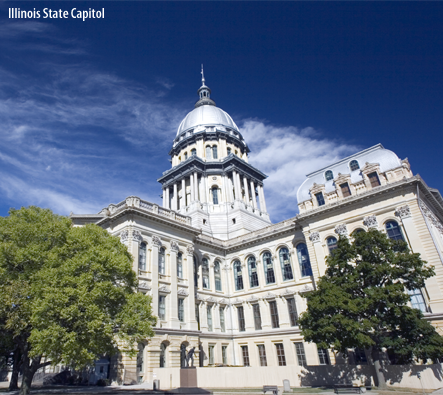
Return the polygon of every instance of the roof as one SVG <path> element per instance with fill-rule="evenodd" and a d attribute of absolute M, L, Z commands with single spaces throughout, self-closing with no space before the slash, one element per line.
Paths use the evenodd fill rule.
<path fill-rule="evenodd" d="M 374 146 L 359 152 L 332 164 L 328 166 L 315 171 L 307 175 L 307 178 L 298 189 L 297 198 L 298 203 L 311 199 L 310 193 L 309 191 L 313 184 L 324 184 L 326 193 L 331 192 L 336 189 L 333 180 L 326 181 L 325 176 L 325 171 L 332 170 L 334 178 L 340 173 L 345 174 L 350 174 L 352 183 L 360 182 L 363 178 L 360 169 L 351 171 L 349 165 L 352 160 L 358 160 L 360 168 L 363 168 L 366 162 L 371 163 L 376 163 L 380 165 L 380 171 L 384 172 L 391 169 L 396 168 L 402 165 L 401 161 L 395 153 L 385 148 L 380 144 Z"/>

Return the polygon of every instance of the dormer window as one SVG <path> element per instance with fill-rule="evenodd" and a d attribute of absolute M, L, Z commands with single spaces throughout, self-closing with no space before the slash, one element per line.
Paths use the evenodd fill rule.
<path fill-rule="evenodd" d="M 340 187 L 344 198 L 345 197 L 351 196 L 351 191 L 348 183 L 343 183 L 345 184 L 341 184 Z"/>
<path fill-rule="evenodd" d="M 316 194 L 315 195 L 315 196 L 317 200 L 318 206 L 320 206 L 325 205 L 325 201 L 322 193 L 320 192 Z"/>
<path fill-rule="evenodd" d="M 330 170 L 329 170 L 325 172 L 325 177 L 326 181 L 333 180 L 333 172 Z"/>
<path fill-rule="evenodd" d="M 359 164 L 357 160 L 352 160 L 349 165 L 350 166 L 350 170 L 353 171 L 360 169 L 360 168 Z"/>
<path fill-rule="evenodd" d="M 377 172 L 373 172 L 373 173 L 368 174 L 368 177 L 372 187 L 376 187 L 381 185 L 380 184 L 379 178 Z"/>

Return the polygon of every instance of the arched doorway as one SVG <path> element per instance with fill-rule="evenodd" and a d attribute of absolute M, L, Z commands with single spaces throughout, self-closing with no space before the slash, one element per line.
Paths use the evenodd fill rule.
<path fill-rule="evenodd" d="M 144 356 L 145 346 L 142 342 L 138 344 L 137 363 L 137 380 L 140 384 L 141 383 L 143 382 L 144 374 Z"/>
<path fill-rule="evenodd" d="M 162 342 L 160 346 L 160 357 L 159 364 L 160 368 L 162 368 L 166 367 L 166 352 L 167 344 L 164 342 Z"/>

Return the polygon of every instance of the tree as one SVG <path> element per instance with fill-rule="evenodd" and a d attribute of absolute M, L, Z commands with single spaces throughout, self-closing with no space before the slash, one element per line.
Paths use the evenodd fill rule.
<path fill-rule="evenodd" d="M 410 252 L 405 242 L 391 240 L 384 234 L 376 230 L 353 234 L 353 243 L 347 237 L 340 237 L 337 247 L 327 259 L 327 269 L 325 275 L 318 280 L 317 289 L 307 294 L 307 311 L 301 315 L 300 322 L 302 333 L 307 341 L 314 342 L 321 348 L 332 348 L 346 355 L 348 348 L 370 349 L 379 387 L 385 387 L 386 383 L 380 361 L 380 352 L 385 348 L 394 352 L 399 356 L 402 363 L 410 363 L 414 358 L 437 361 L 443 354 L 443 339 L 431 324 L 423 319 L 421 311 L 408 306 L 409 297 L 405 291 L 423 288 L 426 279 L 434 275 L 434 270 L 421 260 L 420 255 Z"/>
<path fill-rule="evenodd" d="M 118 239 L 96 225 L 87 225 L 83 227 L 73 227 L 69 218 L 53 214 L 50 210 L 33 207 L 19 209 L 10 209 L 8 217 L 0 217 L 0 323 L 0 331 L 11 333 L 13 342 L 21 352 L 23 375 L 20 394 L 27 395 L 30 390 L 33 376 L 38 369 L 47 365 L 61 363 L 78 368 L 92 363 L 100 355 L 113 353 L 118 349 L 135 354 L 137 343 L 153 335 L 152 327 L 157 321 L 152 315 L 149 296 L 137 292 L 137 278 L 132 269 L 132 258 L 127 249 Z"/>

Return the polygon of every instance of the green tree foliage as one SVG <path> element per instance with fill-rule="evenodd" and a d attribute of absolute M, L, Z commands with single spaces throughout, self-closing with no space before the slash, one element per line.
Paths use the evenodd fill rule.
<path fill-rule="evenodd" d="M 151 311 L 150 298 L 142 293 L 137 293 L 137 278 L 132 269 L 132 258 L 127 249 L 120 241 L 98 226 L 73 227 L 69 218 L 56 215 L 49 210 L 33 207 L 19 209 L 11 209 L 8 217 L 0 217 L 0 336 L 8 334 L 21 351 L 24 372 L 21 393 L 25 395 L 29 392 L 33 376 L 37 369 L 50 363 L 81 367 L 90 364 L 101 354 L 112 354 L 118 349 L 135 354 L 138 342 L 154 335 L 152 328 L 156 321 Z"/>
<path fill-rule="evenodd" d="M 371 349 L 379 387 L 386 386 L 380 362 L 380 352 L 383 348 L 394 351 L 402 363 L 409 363 L 415 358 L 434 361 L 443 356 L 443 339 L 429 322 L 423 320 L 421 311 L 408 306 L 409 297 L 406 292 L 424 287 L 426 279 L 434 275 L 434 270 L 422 261 L 419 254 L 410 253 L 406 242 L 390 240 L 385 234 L 375 230 L 353 234 L 353 241 L 345 237 L 340 237 L 337 248 L 328 256 L 326 273 L 318 282 L 316 290 L 307 294 L 307 311 L 301 315 L 300 322 L 302 333 L 307 341 L 314 342 L 321 348 L 332 348 L 347 355 L 347 348 Z"/>

